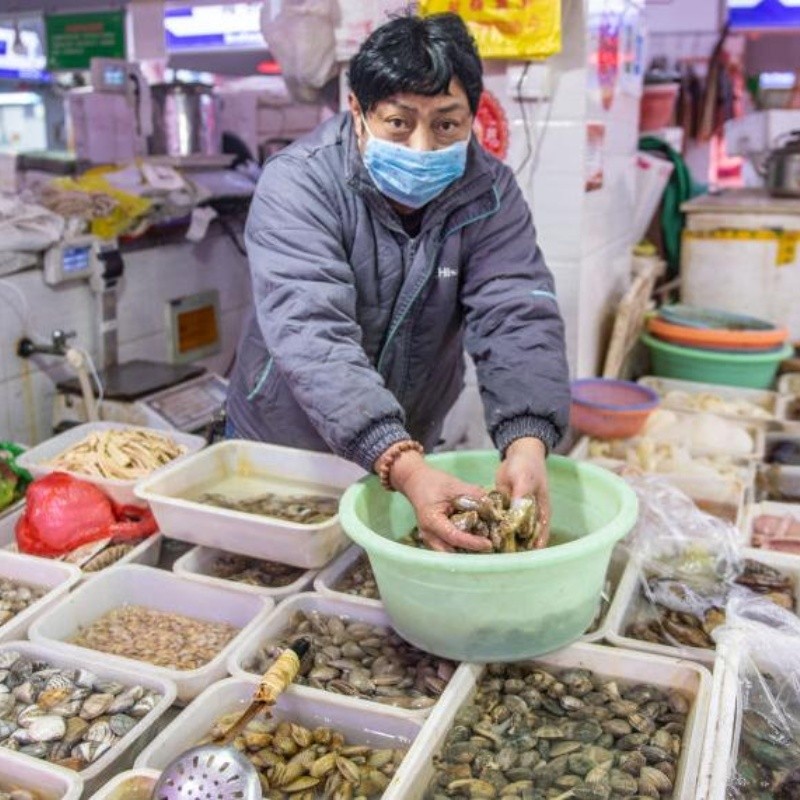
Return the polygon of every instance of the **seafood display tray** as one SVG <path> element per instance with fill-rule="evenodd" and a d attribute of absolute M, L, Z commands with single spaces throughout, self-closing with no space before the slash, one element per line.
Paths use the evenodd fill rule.
<path fill-rule="evenodd" d="M 255 679 L 259 676 L 247 669 L 245 665 L 256 655 L 261 645 L 270 639 L 277 638 L 286 629 L 293 614 L 298 611 L 340 616 L 348 619 L 391 629 L 391 621 L 383 608 L 372 608 L 360 603 L 329 597 L 315 593 L 303 593 L 287 599 L 279 604 L 260 628 L 251 632 L 232 653 L 228 661 L 228 671 L 232 676 L 247 679 Z M 391 708 L 396 714 L 421 721 L 431 713 L 431 709 L 415 710 L 404 710 L 362 698 L 348 697 L 354 708 L 379 709 Z M 302 685 L 295 684 L 289 690 L 308 697 L 310 701 L 320 697 L 339 696 L 335 693 Z"/>
<path fill-rule="evenodd" d="M 800 523 L 800 504 L 774 502 L 770 501 L 749 504 L 744 517 L 742 529 L 746 546 L 753 549 L 754 553 L 777 552 L 760 548 L 752 547 L 753 526 L 756 518 L 763 514 L 780 516 L 789 515 L 795 517 Z M 783 556 L 798 558 L 800 554 L 782 553 Z"/>
<path fill-rule="evenodd" d="M 634 557 L 629 563 L 609 612 L 607 641 L 618 647 L 660 655 L 697 661 L 707 664 L 713 664 L 716 659 L 716 650 L 690 646 L 679 647 L 637 639 L 624 635 L 631 616 L 640 602 L 644 602 L 640 596 L 640 574 L 643 568 L 641 562 Z M 758 549 L 744 548 L 741 556 L 765 564 L 792 576 L 795 584 L 795 613 L 800 615 L 800 562 L 795 556 Z"/>
<path fill-rule="evenodd" d="M 148 537 L 119 559 L 111 564 L 103 570 L 88 572 L 79 569 L 81 573 L 79 583 L 83 583 L 87 581 L 92 580 L 113 566 L 122 566 L 128 564 L 137 564 L 147 566 L 157 566 L 159 559 L 163 538 L 161 534 L 156 533 Z M 6 548 L 9 552 L 18 552 L 16 543 L 12 541 Z M 2 530 L 0 526 L 0 546 L 2 546 Z M 68 563 L 61 561 L 47 559 L 54 563 Z"/>
<path fill-rule="evenodd" d="M 11 639 L 24 638 L 31 624 L 55 604 L 80 581 L 81 573 L 77 567 L 46 559 L 0 550 L 0 577 L 7 578 L 22 584 L 48 588 L 47 593 L 42 597 L 17 614 L 0 627 L 0 641 L 6 641 Z"/>
<path fill-rule="evenodd" d="M 366 553 L 361 547 L 351 546 L 328 565 L 320 571 L 314 581 L 313 587 L 316 592 L 327 597 L 342 599 L 375 608 L 383 608 L 383 603 L 378 599 L 364 597 L 339 591 L 334 588 L 350 569 Z"/>
<path fill-rule="evenodd" d="M 144 717 L 121 739 L 96 761 L 80 773 L 66 771 L 71 775 L 79 775 L 88 793 L 96 790 L 121 769 L 131 766 L 133 759 L 132 750 L 139 747 L 149 739 L 150 731 L 175 700 L 176 688 L 172 681 L 132 669 L 117 666 L 102 654 L 76 655 L 61 653 L 51 647 L 24 641 L 17 641 L 0 644 L 0 652 L 17 651 L 24 657 L 40 659 L 49 663 L 60 669 L 82 669 L 90 671 L 102 679 L 117 681 L 127 686 L 140 685 L 163 696 L 150 713 Z M 40 765 L 54 769 L 48 762 L 23 755 L 26 764 Z M 0 756 L 6 752 L 5 748 L 0 748 Z"/>
<path fill-rule="evenodd" d="M 272 483 L 280 485 L 281 493 L 292 494 L 312 492 L 337 496 L 365 473 L 358 467 L 335 456 L 249 441 L 229 440 L 212 446 L 179 463 L 166 467 L 137 485 L 136 492 L 139 498 L 149 503 L 164 534 L 176 539 L 257 558 L 272 560 L 308 569 L 320 569 L 347 546 L 347 538 L 341 527 L 338 515 L 322 523 L 306 525 L 216 507 L 187 499 L 232 476 L 246 476 L 250 482 L 263 479 L 265 491 L 273 489 Z"/>
<path fill-rule="evenodd" d="M 778 497 L 770 498 L 769 494 L 778 495 L 788 502 L 800 502 L 800 466 L 786 465 L 771 463 L 765 463 L 759 466 L 757 485 L 760 494 L 765 496 L 759 499 L 773 499 L 777 501 Z M 780 433 L 771 433 L 767 435 L 766 442 L 768 452 L 772 444 L 779 441 L 787 441 L 794 442 L 800 445 L 800 432 L 787 431 Z"/>
<path fill-rule="evenodd" d="M 28 632 L 31 640 L 77 658 L 98 655 L 97 651 L 73 644 L 69 641 L 81 628 L 89 625 L 107 612 L 125 605 L 139 605 L 209 621 L 231 624 L 242 630 L 209 662 L 198 669 L 183 671 L 166 668 L 121 656 L 103 653 L 103 659 L 116 665 L 173 681 L 177 685 L 177 702 L 186 703 L 213 683 L 227 676 L 226 661 L 235 648 L 253 631 L 263 624 L 274 605 L 270 599 L 198 583 L 158 569 L 137 565 L 128 565 L 107 570 L 66 597 L 33 624 Z"/>
<path fill-rule="evenodd" d="M 780 394 L 790 396 L 800 396 L 800 374 L 792 373 L 783 375 L 779 378 L 777 387 Z"/>
<path fill-rule="evenodd" d="M 8 548 L 16 545 L 15 527 L 18 520 L 24 512 L 25 507 L 24 503 L 17 506 L 13 512 L 11 510 L 0 518 L 0 548 Z"/>
<path fill-rule="evenodd" d="M 738 421 L 743 421 L 764 426 L 775 422 L 779 415 L 779 393 L 771 391 L 698 382 L 649 376 L 639 378 L 638 383 L 655 391 L 661 398 L 662 407 L 675 411 L 690 413 L 712 413 L 723 418 Z M 665 399 L 666 395 L 674 391 L 684 392 L 692 395 L 710 393 L 726 401 L 747 401 L 761 408 L 770 415 L 770 419 L 762 419 L 717 412 L 702 412 Z"/>
<path fill-rule="evenodd" d="M 765 451 L 765 437 L 766 433 L 764 427 L 746 420 L 721 417 L 726 422 L 746 430 L 750 435 L 753 441 L 754 447 L 752 452 L 748 454 L 732 453 L 722 447 L 712 449 L 704 448 L 687 448 L 693 457 L 728 457 L 737 463 L 759 461 L 763 459 Z M 582 452 L 579 448 L 583 448 L 584 459 L 588 458 L 589 439 L 590 437 L 582 437 L 570 454 L 573 458 L 577 457 L 574 452 Z M 649 438 L 645 434 L 627 439 L 617 440 L 633 448 L 644 438 Z M 697 414 L 692 412 L 678 411 L 670 411 L 680 420 L 688 420 Z M 667 444 L 685 445 L 679 442 L 663 442 Z M 583 443 L 584 438 L 588 441 Z"/>
<path fill-rule="evenodd" d="M 144 427 L 115 422 L 100 421 L 87 423 L 74 427 L 31 448 L 18 458 L 18 465 L 28 470 L 36 479 L 53 472 L 54 468 L 46 463 L 80 442 L 92 433 L 110 430 L 136 430 L 167 435 L 177 443 L 187 448 L 187 453 L 171 462 L 173 464 L 184 460 L 205 446 L 205 440 L 201 437 L 173 430 L 167 431 L 160 431 Z M 133 491 L 137 481 L 103 478 L 65 470 L 59 470 L 96 486 L 103 491 L 118 505 L 141 505 Z"/>
<path fill-rule="evenodd" d="M 716 668 L 720 674 L 720 680 L 715 682 L 718 693 L 714 700 L 717 714 L 717 724 L 715 730 L 709 730 L 709 738 L 705 746 L 711 754 L 708 759 L 709 763 L 709 780 L 706 800 L 726 800 L 728 778 L 732 764 L 737 757 L 739 727 L 736 723 L 740 694 L 739 688 L 740 682 L 739 677 L 742 652 L 734 641 L 720 646 Z"/>
<path fill-rule="evenodd" d="M 274 588 L 258 586 L 213 576 L 208 573 L 214 561 L 226 551 L 199 546 L 190 550 L 178 559 L 173 566 L 173 571 L 180 576 L 206 585 L 210 585 L 268 597 L 277 602 L 303 591 L 311 584 L 317 574 L 316 570 L 307 570 L 295 581 L 285 586 Z"/>
<path fill-rule="evenodd" d="M 148 769 L 132 769 L 116 775 L 87 800 L 151 800 L 153 790 L 160 774 L 159 771 Z"/>
<path fill-rule="evenodd" d="M 328 694 L 312 699 L 290 688 L 280 696 L 273 710 L 273 717 L 278 720 L 287 719 L 308 727 L 326 726 L 337 730 L 345 735 L 349 743 L 366 745 L 378 748 L 408 748 L 420 734 L 421 722 L 410 719 L 389 709 L 355 706 L 350 699 Z M 141 754 L 136 762 L 136 767 L 162 770 L 176 757 L 195 745 L 221 716 L 243 709 L 250 701 L 258 682 L 255 678 L 247 680 L 232 678 L 216 684 L 208 689 L 180 714 Z M 406 756 L 383 795 L 381 800 L 404 800 L 415 795 L 409 794 L 409 787 L 417 780 Z"/>
<path fill-rule="evenodd" d="M 83 781 L 76 773 L 47 763 L 38 761 L 4 748 L 0 748 L 0 790 L 9 786 L 34 792 L 43 800 L 80 800 L 84 789 Z"/>
<path fill-rule="evenodd" d="M 593 644 L 578 643 L 557 652 L 530 660 L 534 663 L 553 668 L 586 668 L 606 678 L 639 684 L 644 681 L 661 687 L 681 690 L 692 698 L 692 707 L 688 720 L 672 798 L 676 800 L 695 800 L 704 796 L 700 762 L 701 746 L 708 722 L 712 677 L 704 667 L 685 661 L 642 653 L 631 652 Z M 454 678 L 414 744 L 403 765 L 413 777 L 407 787 L 406 797 L 421 798 L 434 773 L 431 757 L 439 750 L 459 709 L 471 699 L 485 666 L 469 665 Z"/>
<path fill-rule="evenodd" d="M 687 474 L 683 473 L 645 473 L 653 477 L 660 479 L 682 491 L 697 503 L 712 503 L 731 507 L 732 513 L 730 523 L 738 528 L 743 527 L 747 504 L 754 492 L 755 476 L 755 463 L 742 461 L 741 466 L 741 477 Z M 625 468 L 627 464 L 621 460 L 602 458 L 588 458 L 589 440 L 585 437 L 577 443 L 570 456 L 578 460 L 585 460 L 615 472 Z"/>
<path fill-rule="evenodd" d="M 609 588 L 609 596 L 606 608 L 599 618 L 597 628 L 589 633 L 585 633 L 579 641 L 590 643 L 600 643 L 606 639 L 609 629 L 609 614 L 614 597 L 619 588 L 623 576 L 629 559 L 629 552 L 625 544 L 618 544 L 612 553 L 606 577 Z"/>

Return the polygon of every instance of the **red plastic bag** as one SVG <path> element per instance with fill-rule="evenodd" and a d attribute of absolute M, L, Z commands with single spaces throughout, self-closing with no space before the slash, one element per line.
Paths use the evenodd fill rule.
<path fill-rule="evenodd" d="M 47 557 L 57 557 L 71 552 L 79 547 L 104 538 L 119 540 L 142 538 L 154 533 L 158 527 L 149 509 L 132 506 L 116 507 L 102 491 L 90 483 L 76 479 L 64 473 L 55 472 L 31 483 L 27 490 L 25 511 L 16 526 L 17 544 L 20 552 Z"/>

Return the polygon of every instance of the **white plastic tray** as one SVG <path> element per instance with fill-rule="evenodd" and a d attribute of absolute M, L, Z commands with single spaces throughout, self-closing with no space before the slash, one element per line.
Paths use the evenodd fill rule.
<path fill-rule="evenodd" d="M 800 502 L 800 466 L 796 466 L 766 463 L 759 466 L 758 485 L 759 490 L 766 494 L 768 486 L 781 494 L 789 502 Z M 800 444 L 800 431 L 787 430 L 783 432 L 769 433 L 766 438 L 767 453 L 774 442 L 781 441 L 793 441 Z"/>
<path fill-rule="evenodd" d="M 609 611 L 607 640 L 614 646 L 666 656 L 689 659 L 707 664 L 713 664 L 716 657 L 716 650 L 689 646 L 678 647 L 659 643 L 649 642 L 626 636 L 624 632 L 632 615 L 640 602 L 640 573 L 642 568 L 640 562 L 634 557 L 630 561 L 625 571 L 619 588 Z M 800 560 L 794 556 L 757 549 L 743 548 L 742 556 L 768 565 L 792 576 L 795 583 L 795 613 L 800 615 Z"/>
<path fill-rule="evenodd" d="M 289 598 L 280 603 L 270 615 L 267 621 L 257 630 L 250 633 L 231 655 L 228 661 L 228 670 L 232 676 L 242 678 L 258 678 L 247 666 L 263 644 L 280 636 L 287 627 L 293 614 L 298 611 L 313 612 L 329 615 L 334 615 L 350 620 L 359 621 L 391 629 L 391 620 L 382 608 L 367 607 L 363 604 L 326 596 L 315 593 L 303 593 Z M 294 689 L 310 698 L 327 697 L 334 693 L 297 684 Z M 393 709 L 397 714 L 414 719 L 423 719 L 430 714 L 431 709 L 414 710 Z M 369 708 L 394 708 L 374 701 L 360 698 L 349 698 L 358 706 Z"/>
<path fill-rule="evenodd" d="M 780 377 L 778 381 L 778 392 L 784 395 L 796 396 L 800 396 L 800 373 L 788 373 Z"/>
<path fill-rule="evenodd" d="M 80 580 L 81 574 L 77 567 L 36 557 L 4 551 L 0 551 L 0 576 L 26 584 L 49 588 L 44 596 L 13 617 L 4 625 L 0 626 L 0 641 L 24 638 L 30 625 L 63 597 Z"/>
<path fill-rule="evenodd" d="M 17 459 L 18 464 L 28 470 L 36 479 L 54 471 L 53 467 L 46 463 L 95 432 L 107 430 L 138 430 L 170 436 L 177 444 L 187 447 L 187 453 L 175 460 L 172 464 L 182 461 L 205 446 L 205 440 L 201 437 L 172 430 L 164 431 L 121 423 L 101 421 L 81 424 L 28 450 Z M 134 493 L 135 480 L 108 479 L 62 470 L 76 478 L 89 482 L 101 489 L 116 503 L 120 505 L 141 504 Z"/>
<path fill-rule="evenodd" d="M 212 446 L 179 464 L 167 467 L 136 485 L 137 496 L 150 504 L 163 533 L 175 539 L 310 569 L 321 568 L 346 547 L 348 541 L 337 516 L 319 524 L 305 525 L 219 508 L 189 500 L 227 478 L 234 477 L 263 480 L 263 489 L 289 494 L 310 492 L 338 497 L 352 483 L 365 474 L 359 467 L 335 456 L 249 441 L 229 440 Z"/>
<path fill-rule="evenodd" d="M 613 550 L 607 573 L 607 580 L 610 585 L 609 592 L 609 601 L 604 613 L 599 620 L 597 628 L 593 631 L 582 636 L 580 640 L 589 643 L 594 642 L 598 643 L 606 639 L 609 628 L 609 614 L 614 597 L 618 589 L 629 558 L 629 552 L 626 544 L 618 544 Z"/>
<path fill-rule="evenodd" d="M 30 639 L 79 658 L 89 654 L 97 655 L 97 651 L 78 646 L 69 642 L 81 626 L 87 626 L 110 610 L 127 604 L 140 605 L 214 622 L 228 623 L 242 629 L 229 644 L 209 663 L 195 670 L 187 671 L 173 670 L 120 656 L 104 653 L 102 657 L 110 663 L 170 680 L 177 684 L 178 702 L 185 703 L 192 699 L 209 685 L 227 675 L 226 660 L 236 647 L 253 631 L 263 624 L 274 605 L 270 599 L 221 588 L 203 585 L 179 577 L 170 572 L 137 565 L 110 568 L 62 600 L 29 629 Z"/>
<path fill-rule="evenodd" d="M 712 412 L 723 418 L 749 422 L 763 426 L 775 421 L 778 415 L 778 393 L 770 391 L 697 382 L 648 376 L 639 379 L 638 383 L 655 391 L 662 399 L 662 407 L 687 413 L 705 413 L 667 399 L 666 396 L 673 391 L 679 391 L 694 395 L 708 393 L 715 395 L 725 400 L 740 400 L 749 402 L 761 408 L 770 415 L 770 419 Z"/>
<path fill-rule="evenodd" d="M 80 584 L 95 578 L 112 567 L 130 564 L 138 564 L 148 566 L 156 566 L 159 560 L 163 536 L 159 534 L 152 534 L 118 560 L 104 570 L 89 572 L 81 571 Z M 16 542 L 12 542 L 6 548 L 9 552 L 18 553 Z M 67 563 L 54 560 L 53 563 Z M 2 531 L 2 523 L 0 523 L 0 532 Z M 2 541 L 2 533 L 0 533 L 0 542 Z"/>
<path fill-rule="evenodd" d="M 310 728 L 322 725 L 336 729 L 345 735 L 349 744 L 364 744 L 378 748 L 407 748 L 419 735 L 421 726 L 419 722 L 386 709 L 356 705 L 349 699 L 325 693 L 312 699 L 298 692 L 296 687 L 291 687 L 280 696 L 273 712 L 273 718 L 288 719 Z M 173 759 L 193 746 L 206 735 L 218 718 L 226 714 L 242 710 L 251 701 L 258 679 L 247 680 L 231 678 L 209 688 L 179 715 L 142 753 L 136 762 L 136 767 L 163 770 Z M 406 757 L 396 773 L 381 800 L 406 800 L 419 795 L 410 793 L 410 787 L 415 784 L 415 777 Z"/>
<path fill-rule="evenodd" d="M 209 574 L 210 569 L 214 562 L 225 551 L 199 546 L 190 550 L 177 560 L 173 566 L 173 571 L 182 577 L 206 584 L 268 597 L 276 602 L 305 590 L 313 581 L 317 573 L 313 570 L 307 570 L 296 580 L 290 584 L 279 588 L 262 587 L 216 577 Z"/>
<path fill-rule="evenodd" d="M 83 782 L 77 774 L 68 770 L 33 759 L 4 748 L 0 748 L 0 790 L 16 788 L 34 791 L 41 800 L 80 800 L 83 792 Z"/>
<path fill-rule="evenodd" d="M 641 653 L 628 652 L 592 644 L 578 643 L 555 653 L 533 659 L 534 663 L 555 668 L 586 668 L 604 677 L 638 684 L 645 682 L 659 686 L 680 689 L 692 698 L 692 707 L 688 719 L 672 797 L 675 800 L 695 800 L 703 796 L 697 792 L 701 745 L 706 725 L 710 699 L 711 675 L 704 667 L 688 662 Z M 405 796 L 411 798 L 422 797 L 434 773 L 432 758 L 438 751 L 460 707 L 470 700 L 485 666 L 470 665 L 452 681 L 445 696 L 428 720 L 403 764 L 413 777 L 407 788 Z"/>
<path fill-rule="evenodd" d="M 784 503 L 766 501 L 759 503 L 752 503 L 748 505 L 744 517 L 742 529 L 746 546 L 752 548 L 753 528 L 755 519 L 763 514 L 780 516 L 789 515 L 795 517 L 800 523 L 800 504 Z M 800 554 L 782 553 L 784 556 L 800 559 Z M 753 548 L 758 552 L 779 552 L 757 548 Z"/>
<path fill-rule="evenodd" d="M 369 607 L 378 608 L 383 608 L 382 602 L 378 599 L 369 598 L 338 591 L 333 588 L 345 574 L 358 560 L 364 553 L 363 549 L 356 546 L 351 546 L 318 574 L 314 582 L 314 590 L 325 596 L 356 602 Z"/>
<path fill-rule="evenodd" d="M 160 774 L 159 771 L 147 769 L 133 769 L 122 773 L 113 778 L 87 800 L 151 800 L 153 790 Z"/>
<path fill-rule="evenodd" d="M 50 647 L 29 642 L 17 641 L 0 644 L 0 652 L 12 650 L 20 653 L 25 657 L 39 659 L 61 669 L 88 669 L 100 678 L 116 681 L 126 686 L 141 685 L 162 695 L 161 699 L 150 713 L 137 722 L 136 726 L 100 758 L 79 774 L 88 791 L 92 791 L 103 785 L 113 774 L 131 765 L 131 748 L 147 739 L 149 731 L 172 704 L 176 696 L 176 688 L 173 682 L 157 676 L 120 667 L 110 662 L 101 654 L 83 655 L 77 656 L 58 652 Z M 25 757 L 27 762 L 51 766 L 41 759 Z M 7 752 L 0 747 L 0 753 Z"/>

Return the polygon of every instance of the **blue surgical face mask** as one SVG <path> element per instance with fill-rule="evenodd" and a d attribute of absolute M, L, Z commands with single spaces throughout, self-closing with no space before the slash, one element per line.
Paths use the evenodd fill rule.
<path fill-rule="evenodd" d="M 420 151 L 392 142 L 374 137 L 362 115 L 362 120 L 369 136 L 363 155 L 363 161 L 375 185 L 382 194 L 402 205 L 414 209 L 421 208 L 443 192 L 448 186 L 465 173 L 468 139 L 439 150 L 429 151 Z"/>

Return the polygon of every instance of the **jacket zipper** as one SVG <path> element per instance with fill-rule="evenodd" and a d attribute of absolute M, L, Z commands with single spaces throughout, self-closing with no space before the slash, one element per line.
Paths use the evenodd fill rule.
<path fill-rule="evenodd" d="M 473 218 L 467 220 L 446 232 L 438 242 L 429 262 L 426 274 L 415 290 L 409 302 L 392 325 L 377 362 L 377 370 L 381 371 L 386 354 L 391 343 L 420 294 L 422 290 L 431 278 L 436 260 L 445 242 L 450 236 L 468 225 L 492 216 L 500 209 L 500 199 L 497 187 L 493 184 L 492 189 L 495 199 L 495 203 L 493 208 Z"/>

